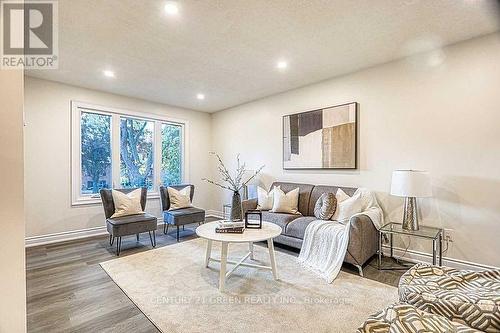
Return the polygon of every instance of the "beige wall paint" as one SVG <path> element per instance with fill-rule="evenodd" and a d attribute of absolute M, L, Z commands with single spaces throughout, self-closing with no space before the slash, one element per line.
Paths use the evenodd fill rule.
<path fill-rule="evenodd" d="M 2 190 L 0 194 L 0 279 L 0 332 L 10 332 L 14 333 L 26 331 L 26 298 L 24 237 L 25 233 L 23 195 L 24 184 L 23 165 L 23 70 L 0 70 L 0 175 L 2 175 Z"/>
<path fill-rule="evenodd" d="M 211 205 L 211 189 L 200 180 L 211 171 L 206 167 L 211 143 L 211 127 L 210 114 L 183 109 L 126 97 L 33 78 L 25 77 L 25 109 L 27 126 L 25 130 L 26 164 L 25 172 L 26 184 L 26 236 L 37 236 L 86 229 L 105 225 L 102 205 L 71 207 L 70 128 L 70 101 L 73 100 L 167 116 L 187 120 L 189 124 L 189 179 L 196 187 L 194 202 L 197 206 L 207 208 Z M 160 217 L 160 206 L 159 199 L 149 199 L 146 210 Z"/>
<path fill-rule="evenodd" d="M 229 161 L 239 152 L 251 169 L 266 163 L 262 181 L 267 187 L 274 179 L 319 184 L 331 184 L 368 187 L 376 192 L 389 220 L 399 220 L 402 213 L 402 199 L 388 196 L 393 169 L 409 168 L 430 170 L 432 176 L 434 198 L 419 200 L 423 217 L 422 224 L 453 229 L 454 242 L 446 253 L 447 257 L 489 265 L 500 266 L 500 157 L 500 33 L 464 42 L 444 49 L 444 62 L 438 66 L 429 66 L 440 54 L 424 54 L 400 61 L 394 62 L 260 100 L 213 114 L 213 149 L 221 154 Z M 354 171 L 286 171 L 282 169 L 282 115 L 355 101 L 359 103 L 359 169 Z M 229 202 L 228 193 L 217 192 L 214 208 L 219 209 L 223 202 Z M 427 244 L 412 242 L 410 249 L 429 251 Z M 290 71 L 301 70 L 290 66 Z"/>

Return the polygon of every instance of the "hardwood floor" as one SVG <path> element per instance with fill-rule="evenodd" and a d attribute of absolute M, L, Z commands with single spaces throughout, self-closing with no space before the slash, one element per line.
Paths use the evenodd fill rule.
<path fill-rule="evenodd" d="M 27 281 L 27 308 L 28 332 L 159 332 L 153 325 L 99 266 L 100 262 L 116 258 L 115 247 L 109 245 L 107 235 L 85 239 L 30 248 L 26 249 Z M 403 271 L 377 271 L 375 257 L 364 266 L 364 277 L 391 285 L 396 286 Z M 123 238 L 121 257 L 148 250 L 151 248 L 148 234 L 142 234 L 138 245 L 134 236 Z M 176 243 L 174 229 L 166 237 L 159 228 L 157 234 L 157 248 Z M 181 232 L 181 241 L 186 241 L 197 237 L 194 232 L 196 225 L 191 225 Z M 276 250 L 298 255 L 298 251 L 276 245 Z M 343 270 L 357 275 L 357 268 L 345 264 Z"/>

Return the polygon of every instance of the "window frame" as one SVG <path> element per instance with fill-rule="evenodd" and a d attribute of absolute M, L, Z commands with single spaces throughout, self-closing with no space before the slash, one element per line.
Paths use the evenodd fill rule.
<path fill-rule="evenodd" d="M 161 128 L 164 123 L 181 126 L 181 173 L 181 182 L 185 183 L 189 181 L 189 157 L 188 159 L 189 147 L 188 136 L 189 124 L 187 120 L 154 114 L 146 113 L 124 109 L 71 100 L 71 206 L 77 206 L 82 205 L 101 204 L 100 194 L 83 195 L 80 190 L 82 185 L 81 148 L 81 113 L 85 112 L 111 116 L 111 125 L 110 129 L 111 143 L 111 170 L 112 188 L 116 188 L 120 183 L 120 121 L 121 117 L 125 117 L 154 122 L 153 148 L 154 160 L 153 189 L 148 192 L 148 199 L 159 199 L 159 187 L 162 183 L 161 178 L 161 161 L 162 137 Z"/>

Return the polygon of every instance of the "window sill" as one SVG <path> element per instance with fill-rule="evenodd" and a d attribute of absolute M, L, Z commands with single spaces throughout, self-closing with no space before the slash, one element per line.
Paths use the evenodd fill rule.
<path fill-rule="evenodd" d="M 102 205 L 102 202 L 100 198 L 83 197 L 72 201 L 71 207 L 87 206 Z M 157 193 L 148 193 L 147 198 L 148 199 L 159 199 L 160 197 L 159 193 L 155 192 Z"/>

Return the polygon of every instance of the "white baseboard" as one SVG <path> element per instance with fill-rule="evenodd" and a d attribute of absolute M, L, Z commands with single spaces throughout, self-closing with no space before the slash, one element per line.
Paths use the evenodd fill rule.
<path fill-rule="evenodd" d="M 421 263 L 432 264 L 432 254 L 411 250 L 407 250 L 406 254 L 404 249 L 395 247 L 393 250 L 393 254 L 395 258 L 401 259 L 407 261 L 415 263 Z M 488 269 L 499 269 L 498 267 L 482 264 L 456 259 L 451 258 L 443 257 L 442 265 L 462 270 L 475 270 L 473 271 Z M 388 255 L 390 250 L 388 246 L 383 246 L 383 253 Z"/>
<path fill-rule="evenodd" d="M 102 227 L 97 227 L 79 230 L 75 230 L 71 231 L 56 233 L 44 235 L 28 237 L 25 238 L 25 246 L 30 247 L 68 241 L 73 240 L 91 237 L 107 234 L 106 226 L 100 226 Z"/>
<path fill-rule="evenodd" d="M 100 226 L 86 229 L 76 230 L 50 234 L 36 236 L 26 237 L 25 240 L 25 247 L 31 247 L 74 240 L 97 236 L 104 235 L 108 234 L 106 226 Z M 214 210 L 206 210 L 206 217 L 222 218 L 222 212 Z M 163 225 L 163 219 L 158 217 L 158 225 Z"/>

